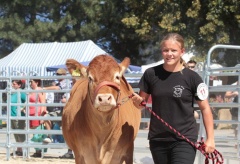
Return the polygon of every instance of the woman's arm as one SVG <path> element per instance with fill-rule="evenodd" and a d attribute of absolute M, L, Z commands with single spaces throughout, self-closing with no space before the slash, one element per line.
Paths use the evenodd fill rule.
<path fill-rule="evenodd" d="M 233 98 L 237 96 L 238 96 L 238 91 L 227 91 L 225 94 L 225 98 Z"/>
<path fill-rule="evenodd" d="M 142 101 L 148 102 L 147 101 L 149 97 L 149 94 L 146 93 L 140 90 L 139 94 L 134 93 L 134 97 L 133 95 L 132 99 L 135 106 L 136 107 L 139 109 L 143 109 L 144 107 L 140 105 Z"/>
<path fill-rule="evenodd" d="M 238 96 L 238 91 L 227 91 L 225 94 L 225 98 L 233 98 L 237 96 Z M 231 84 L 234 85 L 238 85 L 238 82 L 233 83 L 235 84 Z"/>
<path fill-rule="evenodd" d="M 213 116 L 207 99 L 202 101 L 197 101 L 197 103 L 202 113 L 203 118 L 203 122 L 205 127 L 207 138 L 205 144 L 206 146 L 205 151 L 208 153 L 212 153 L 215 149 L 214 133 Z"/>
<path fill-rule="evenodd" d="M 39 102 L 42 103 L 46 103 L 46 94 L 44 93 L 38 93 L 39 97 Z M 40 106 L 40 111 L 41 115 L 46 113 L 47 112 L 46 107 L 47 106 Z"/>

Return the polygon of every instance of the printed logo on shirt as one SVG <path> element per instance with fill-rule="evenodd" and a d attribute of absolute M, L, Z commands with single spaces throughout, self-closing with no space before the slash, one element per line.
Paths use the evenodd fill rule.
<path fill-rule="evenodd" d="M 182 93 L 184 89 L 184 87 L 179 85 L 176 86 L 172 88 L 174 88 L 173 96 L 176 97 L 181 97 Z"/>
<path fill-rule="evenodd" d="M 197 95 L 200 100 L 204 100 L 207 99 L 209 93 L 208 90 L 208 86 L 204 83 L 200 83 L 197 88 Z"/>

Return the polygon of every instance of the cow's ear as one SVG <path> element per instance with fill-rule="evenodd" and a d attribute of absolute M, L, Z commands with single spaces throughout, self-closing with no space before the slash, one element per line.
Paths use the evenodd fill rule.
<path fill-rule="evenodd" d="M 81 76 L 86 77 L 87 75 L 87 71 L 86 73 L 87 67 L 81 64 L 77 61 L 73 59 L 67 59 L 66 62 L 66 66 L 69 72 L 72 76 Z"/>
<path fill-rule="evenodd" d="M 130 64 L 130 58 L 126 57 L 125 57 L 123 61 L 119 64 L 121 68 L 121 70 L 120 74 L 123 75 Z"/>

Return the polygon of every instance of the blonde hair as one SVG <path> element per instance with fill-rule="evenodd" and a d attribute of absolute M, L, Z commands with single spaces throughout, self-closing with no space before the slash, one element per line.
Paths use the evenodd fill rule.
<path fill-rule="evenodd" d="M 164 36 L 160 44 L 160 47 L 161 49 L 165 41 L 169 40 L 173 40 L 179 43 L 182 49 L 184 48 L 184 40 L 182 36 L 180 34 L 176 33 L 168 33 L 168 34 Z M 182 59 L 182 56 L 180 59 L 180 63 L 185 67 L 187 67 L 187 63 Z"/>

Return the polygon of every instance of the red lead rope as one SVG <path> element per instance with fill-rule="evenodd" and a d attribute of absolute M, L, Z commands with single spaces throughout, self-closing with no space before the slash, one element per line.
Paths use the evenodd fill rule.
<path fill-rule="evenodd" d="M 179 136 L 181 137 L 193 146 L 202 153 L 205 157 L 205 164 L 209 164 L 209 160 L 212 160 L 212 164 L 223 164 L 224 160 L 222 154 L 215 149 L 213 153 L 206 153 L 205 148 L 206 147 L 204 143 L 203 136 L 201 139 L 201 141 L 200 141 L 195 144 L 187 138 L 180 133 L 180 132 L 175 129 L 170 125 L 166 122 L 159 116 L 155 113 L 149 108 L 147 107 L 146 106 L 146 102 L 144 101 L 139 105 L 143 106 L 152 114 L 166 126 L 168 127 L 175 133 Z M 132 95 L 128 97 L 131 98 L 132 96 Z"/>

